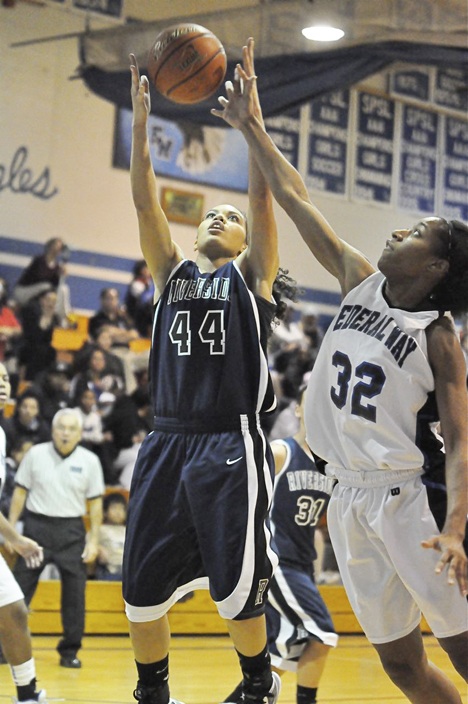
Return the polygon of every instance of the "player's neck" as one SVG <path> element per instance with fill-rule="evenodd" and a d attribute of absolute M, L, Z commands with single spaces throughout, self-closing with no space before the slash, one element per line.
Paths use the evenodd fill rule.
<path fill-rule="evenodd" d="M 233 257 L 219 257 L 212 259 L 205 255 L 201 253 L 199 253 L 196 259 L 196 263 L 198 267 L 202 273 L 212 273 L 225 264 L 232 261 Z"/>
<path fill-rule="evenodd" d="M 296 441 L 307 455 L 312 459 L 312 454 L 306 440 L 305 432 L 305 428 L 301 427 L 297 433 L 293 436 Z"/>

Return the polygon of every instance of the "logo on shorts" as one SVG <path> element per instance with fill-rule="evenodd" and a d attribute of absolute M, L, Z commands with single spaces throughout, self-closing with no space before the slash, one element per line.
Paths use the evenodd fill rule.
<path fill-rule="evenodd" d="M 396 496 L 400 494 L 400 488 L 398 487 L 391 489 L 391 494 L 392 496 Z"/>
<path fill-rule="evenodd" d="M 263 602 L 263 598 L 268 585 L 269 580 L 267 579 L 261 579 L 260 581 L 259 579 L 259 584 L 255 601 L 255 605 L 261 605 Z"/>
<path fill-rule="evenodd" d="M 226 464 L 229 465 L 235 464 L 235 463 L 239 462 L 242 458 L 242 456 L 239 457 L 231 460 L 231 459 L 226 460 Z"/>

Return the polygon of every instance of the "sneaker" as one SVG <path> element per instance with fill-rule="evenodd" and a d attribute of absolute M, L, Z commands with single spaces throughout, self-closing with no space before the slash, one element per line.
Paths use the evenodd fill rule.
<path fill-rule="evenodd" d="M 276 704 L 278 700 L 281 689 L 281 679 L 276 672 L 272 672 L 272 676 L 273 680 L 272 685 L 268 694 L 260 700 L 250 698 L 243 693 L 240 696 L 240 698 L 234 701 L 225 701 L 225 704 L 242 704 L 243 702 L 247 703 L 256 704 Z"/>
<path fill-rule="evenodd" d="M 159 704 L 161 692 L 161 688 L 150 687 L 146 687 L 143 685 L 138 684 L 137 687 L 133 693 L 135 699 L 143 704 Z M 170 697 L 169 704 L 183 704 L 183 703 Z"/>
<path fill-rule="evenodd" d="M 38 704 L 38 702 L 41 704 L 47 704 L 46 694 L 45 690 L 40 690 L 37 694 L 36 698 L 34 699 L 30 699 L 21 701 L 21 702 L 15 698 L 12 699 L 13 704 Z"/>

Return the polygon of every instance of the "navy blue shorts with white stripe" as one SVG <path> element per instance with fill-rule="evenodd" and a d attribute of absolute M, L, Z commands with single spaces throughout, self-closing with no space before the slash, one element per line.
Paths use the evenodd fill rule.
<path fill-rule="evenodd" d="M 273 666 L 283 670 L 296 671 L 298 661 L 309 642 L 314 640 L 332 647 L 336 646 L 338 639 L 330 614 L 312 577 L 302 568 L 280 563 L 271 582 L 266 611 L 268 639 L 268 644 Z"/>

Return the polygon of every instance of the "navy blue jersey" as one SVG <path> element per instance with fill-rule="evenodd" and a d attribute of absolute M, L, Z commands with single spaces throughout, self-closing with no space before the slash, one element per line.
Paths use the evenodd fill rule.
<path fill-rule="evenodd" d="M 183 260 L 174 268 L 155 309 L 150 370 L 154 412 L 157 417 L 177 419 L 184 422 L 191 421 L 208 430 L 242 414 L 252 415 L 274 409 L 275 400 L 267 363 L 266 346 L 268 331 L 275 312 L 274 304 L 253 295 L 235 263 L 230 262 L 211 273 L 202 273 L 193 261 Z"/>
<path fill-rule="evenodd" d="M 275 547 L 281 562 L 303 566 L 309 571 L 317 555 L 314 545 L 315 529 L 328 504 L 335 480 L 320 473 L 312 459 L 307 455 L 293 437 L 282 440 L 274 441 L 285 444 L 287 451 L 286 461 L 281 471 L 277 475 L 275 481 L 272 507 L 270 512 L 272 533 Z"/>

